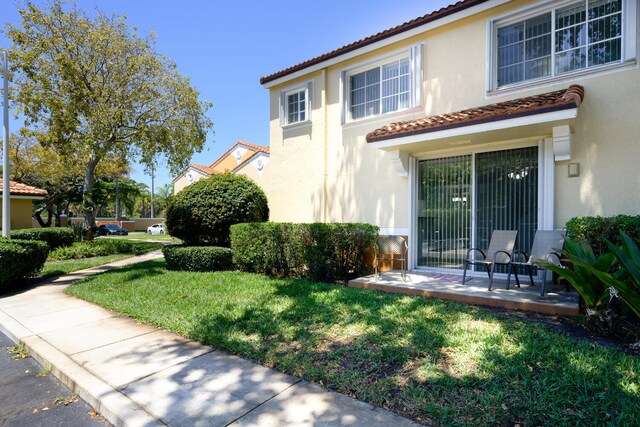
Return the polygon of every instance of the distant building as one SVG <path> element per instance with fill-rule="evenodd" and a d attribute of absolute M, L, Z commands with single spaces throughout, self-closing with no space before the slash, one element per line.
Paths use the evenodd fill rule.
<path fill-rule="evenodd" d="M 18 182 L 10 181 L 10 199 L 11 229 L 31 228 L 32 224 L 32 204 L 34 200 L 42 200 L 48 194 L 46 190 L 26 185 Z M 3 190 L 3 180 L 0 178 L 0 201 L 4 197 Z M 0 209 L 0 225 L 1 223 L 2 213 Z"/>
<path fill-rule="evenodd" d="M 242 141 L 237 141 L 236 143 L 209 166 L 195 164 L 191 164 L 180 173 L 172 182 L 174 186 L 174 195 L 187 186 L 202 179 L 207 178 L 217 173 L 222 173 L 226 171 L 238 172 L 242 168 L 242 173 L 251 177 L 257 174 L 259 177 L 269 160 L 269 148 L 262 146 Z M 255 170 L 246 169 L 245 166 L 252 166 Z"/>

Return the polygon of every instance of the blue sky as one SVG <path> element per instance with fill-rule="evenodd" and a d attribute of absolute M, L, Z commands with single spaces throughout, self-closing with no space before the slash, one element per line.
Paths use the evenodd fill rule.
<path fill-rule="evenodd" d="M 156 49 L 174 60 L 182 74 L 191 78 L 191 83 L 201 92 L 201 99 L 211 101 L 214 105 L 208 114 L 214 122 L 214 132 L 209 135 L 205 150 L 192 158 L 192 163 L 209 164 L 239 139 L 264 146 L 269 144 L 269 118 L 268 91 L 259 84 L 259 78 L 453 3 L 455 0 L 420 1 L 416 0 L 326 0 L 319 2 L 277 1 L 112 0 L 78 0 L 78 4 L 85 10 L 99 9 L 107 13 L 126 14 L 128 23 L 136 27 L 141 35 L 155 30 L 158 40 Z M 18 4 L 13 0 L 0 0 L 0 22 L 18 24 Z M 166 168 L 162 167 L 156 173 L 156 188 L 171 181 L 172 177 Z M 150 185 L 151 179 L 142 173 L 142 168 L 135 167 L 131 178 Z M 0 34 L 0 47 L 8 47 L 8 40 Z M 17 130 L 21 123 L 13 121 L 11 131 Z"/>

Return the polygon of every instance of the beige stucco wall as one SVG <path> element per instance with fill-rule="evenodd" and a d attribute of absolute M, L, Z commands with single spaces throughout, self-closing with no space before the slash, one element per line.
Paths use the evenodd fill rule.
<path fill-rule="evenodd" d="M 394 121 L 414 119 L 567 88 L 571 84 L 584 85 L 585 99 L 572 126 L 573 136 L 572 160 L 555 164 L 555 226 L 561 228 L 570 217 L 581 215 L 640 214 L 640 174 L 634 173 L 640 158 L 640 121 L 636 118 L 640 97 L 640 72 L 634 64 L 603 73 L 592 73 L 498 95 L 486 94 L 487 21 L 506 12 L 517 9 L 534 1 L 515 1 L 483 13 L 416 36 L 412 38 L 279 85 L 270 89 L 270 137 L 271 163 L 262 177 L 255 178 L 268 194 L 272 221 L 362 221 L 393 229 L 409 228 L 409 181 L 395 172 L 388 153 L 365 143 L 366 133 Z M 422 105 L 415 110 L 381 116 L 342 125 L 341 120 L 341 70 L 417 43 L 424 43 Z M 498 143 L 493 148 L 508 147 L 529 137 L 534 145 L 538 139 L 551 136 L 553 124 L 466 137 L 444 143 L 425 142 L 413 151 L 425 152 L 446 146 L 476 151 L 486 143 Z M 312 124 L 282 129 L 279 116 L 279 99 L 281 90 L 309 80 L 314 82 Z M 567 165 L 574 162 L 580 163 L 580 177 L 567 177 Z"/>
<path fill-rule="evenodd" d="M 31 221 L 32 211 L 32 200 L 26 199 L 11 199 L 10 205 L 11 219 L 10 223 L 11 225 L 11 230 L 16 229 L 31 228 L 32 220 Z M 0 225 L 2 218 L 2 213 L 0 209 Z M 2 199 L 0 196 L 0 202 Z"/>

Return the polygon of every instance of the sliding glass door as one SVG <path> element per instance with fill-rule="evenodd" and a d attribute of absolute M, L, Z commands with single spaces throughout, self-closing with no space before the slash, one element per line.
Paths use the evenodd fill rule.
<path fill-rule="evenodd" d="M 519 149 L 496 151 L 420 161 L 419 165 L 417 206 L 418 236 L 418 266 L 460 269 L 467 249 L 473 246 L 484 250 L 488 247 L 492 231 L 498 229 L 519 230 L 516 249 L 529 252 L 537 228 L 538 182 L 538 147 L 528 147 Z"/>

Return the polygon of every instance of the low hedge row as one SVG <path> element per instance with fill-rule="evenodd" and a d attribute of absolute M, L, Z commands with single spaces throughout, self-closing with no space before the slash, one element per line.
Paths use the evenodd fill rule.
<path fill-rule="evenodd" d="M 64 247 L 72 245 L 76 240 L 76 236 L 74 232 L 71 228 L 63 227 L 52 227 L 48 228 L 31 228 L 12 231 L 11 236 L 12 239 L 25 240 L 33 240 L 46 242 L 50 250 L 54 250 L 60 247 Z"/>
<path fill-rule="evenodd" d="M 214 271 L 231 270 L 233 267 L 231 250 L 229 248 L 213 246 L 191 246 L 169 245 L 162 248 L 166 264 L 168 270 L 201 272 Z"/>
<path fill-rule="evenodd" d="M 597 256 L 610 252 L 605 240 L 612 241 L 615 245 L 620 245 L 620 232 L 622 231 L 631 237 L 636 243 L 640 243 L 640 216 L 620 215 L 612 217 L 575 217 L 569 220 L 566 225 L 568 237 L 574 240 L 585 240 L 590 245 Z"/>
<path fill-rule="evenodd" d="M 368 224 L 353 223 L 331 224 L 319 223 L 303 224 L 266 222 L 268 223 L 245 223 L 231 226 L 231 245 L 234 263 L 240 270 L 289 277 L 303 277 L 315 280 L 329 281 L 346 280 L 369 273 L 372 264 L 368 262 L 379 228 Z"/>
<path fill-rule="evenodd" d="M 101 239 L 90 241 L 78 242 L 70 246 L 59 248 L 51 252 L 49 258 L 53 260 L 62 260 L 88 258 L 99 256 L 104 256 L 122 253 L 130 253 L 134 252 L 134 245 L 130 242 L 125 240 L 107 239 Z"/>
<path fill-rule="evenodd" d="M 36 276 L 43 266 L 46 260 L 49 252 L 49 248 L 45 242 L 30 240 L 4 239 L 0 239 L 0 292 L 4 292 L 22 286 L 26 284 L 26 279 Z"/>

